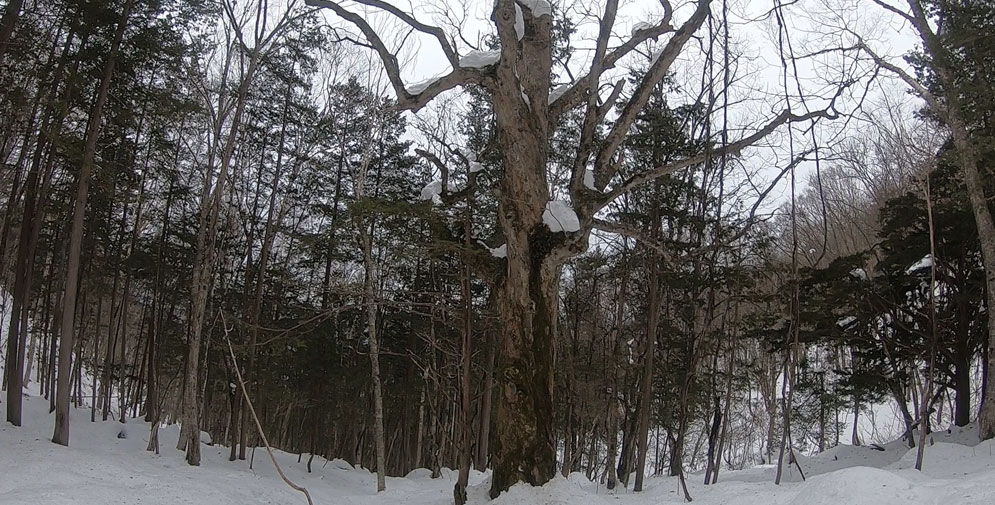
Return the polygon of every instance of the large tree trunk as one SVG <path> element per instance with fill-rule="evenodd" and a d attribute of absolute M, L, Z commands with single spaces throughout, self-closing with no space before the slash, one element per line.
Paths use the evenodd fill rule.
<path fill-rule="evenodd" d="M 553 350 L 557 312 L 559 268 L 541 260 L 535 264 L 527 234 L 520 231 L 516 237 L 508 239 L 508 276 L 501 305 L 502 339 L 497 375 L 499 382 L 499 397 L 495 427 L 493 480 L 490 494 L 493 498 L 517 482 L 525 482 L 539 487 L 555 475 L 555 463 L 553 395 Z"/>
<path fill-rule="evenodd" d="M 496 375 L 498 383 L 498 399 L 493 446 L 493 471 L 490 495 L 493 499 L 518 481 L 540 487 L 555 475 L 555 445 L 553 387 L 554 344 L 557 316 L 560 267 L 568 256 L 557 243 L 564 235 L 551 233 L 541 219 L 549 198 L 546 173 L 548 156 L 548 94 L 551 64 L 549 15 L 533 21 L 542 26 L 529 35 L 516 64 L 504 58 L 495 70 L 497 74 L 493 103 L 504 172 L 498 196 L 500 225 L 507 242 L 507 262 L 500 303 L 501 337 Z M 506 48 L 518 46 L 514 36 L 515 4 L 503 1 L 493 14 Z"/>

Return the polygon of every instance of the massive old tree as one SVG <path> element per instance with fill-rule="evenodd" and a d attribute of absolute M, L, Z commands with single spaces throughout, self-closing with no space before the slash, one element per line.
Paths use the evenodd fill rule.
<path fill-rule="evenodd" d="M 585 251 L 593 228 L 624 234 L 624 228 L 601 219 L 600 211 L 635 188 L 682 169 L 699 165 L 710 156 L 738 153 L 787 123 L 834 116 L 830 108 L 794 114 L 788 106 L 735 141 L 714 146 L 700 154 L 676 160 L 624 177 L 618 175 L 620 147 L 655 87 L 671 72 L 673 65 L 708 18 L 712 1 L 698 0 L 677 15 L 668 2 L 661 2 L 665 12 L 653 23 L 643 23 L 622 41 L 613 36 L 619 1 L 610 0 L 602 7 L 595 46 L 585 70 L 566 84 L 553 88 L 560 70 L 554 68 L 551 5 L 544 0 L 496 0 L 491 15 L 500 49 L 460 54 L 456 35 L 426 23 L 388 1 L 358 0 L 349 3 L 324 0 L 308 0 L 311 5 L 327 8 L 359 30 L 383 63 L 400 108 L 416 111 L 446 91 L 473 86 L 479 88 L 491 99 L 503 172 L 494 191 L 499 204 L 499 225 L 507 245 L 505 274 L 500 289 L 501 334 L 497 375 L 499 393 L 493 444 L 492 498 L 519 481 L 541 486 L 555 474 L 553 373 L 560 267 L 570 258 Z M 398 57 L 359 8 L 376 10 L 437 41 L 451 69 L 439 78 L 419 84 L 404 84 Z M 551 136 L 557 122 L 572 109 L 581 111 L 580 131 L 565 200 L 552 198 L 548 170 Z M 658 40 L 651 65 L 643 75 L 631 81 L 608 82 L 616 65 L 650 43 Z M 634 86 L 622 99 L 624 86 Z"/>

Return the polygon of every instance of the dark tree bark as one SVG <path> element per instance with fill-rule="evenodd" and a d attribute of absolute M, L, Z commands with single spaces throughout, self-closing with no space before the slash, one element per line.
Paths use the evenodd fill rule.
<path fill-rule="evenodd" d="M 657 332 L 660 318 L 661 300 L 659 293 L 659 259 L 654 255 L 650 255 L 649 291 L 647 302 L 648 306 L 646 339 L 644 346 L 643 367 L 640 390 L 641 394 L 639 408 L 638 443 L 638 451 L 636 472 L 633 490 L 637 492 L 642 490 L 648 451 L 648 439 L 652 407 L 653 387 L 653 378 L 655 370 L 654 359 L 656 348 Z M 652 225 L 651 240 L 655 241 L 658 237 L 660 228 L 659 205 L 655 204 L 651 216 Z"/>
<path fill-rule="evenodd" d="M 0 66 L 3 66 L 4 56 L 9 48 L 12 36 L 23 5 L 23 0 L 10 0 L 5 8 L 3 16 L 0 19 Z"/>

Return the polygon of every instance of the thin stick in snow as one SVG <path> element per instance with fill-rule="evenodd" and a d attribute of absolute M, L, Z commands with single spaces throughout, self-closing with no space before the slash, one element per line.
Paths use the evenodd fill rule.
<path fill-rule="evenodd" d="M 224 334 L 227 345 L 239 383 L 240 388 L 242 392 L 257 429 L 258 435 L 264 444 L 272 462 L 282 480 L 291 488 L 304 494 L 307 500 L 309 505 L 314 505 L 310 495 L 304 487 L 295 484 L 287 478 L 277 461 L 267 440 L 246 389 L 228 334 L 229 330 L 225 321 L 223 319 L 224 329 Z M 222 320 L 224 316 L 222 312 Z"/>

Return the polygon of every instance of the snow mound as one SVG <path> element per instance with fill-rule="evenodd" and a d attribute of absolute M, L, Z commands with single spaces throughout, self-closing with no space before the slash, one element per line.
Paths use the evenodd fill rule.
<path fill-rule="evenodd" d="M 412 470 L 407 474 L 405 476 L 406 479 L 416 480 L 421 479 L 427 479 L 431 478 L 431 470 L 424 468 L 417 468 Z"/>
<path fill-rule="evenodd" d="M 967 467 L 973 472 L 984 469 L 995 470 L 995 447 L 990 439 L 976 446 L 969 446 L 956 443 L 935 443 L 930 445 L 928 438 L 924 453 L 923 473 L 931 476 L 947 478 L 956 477 L 968 474 Z M 901 470 L 914 469 L 917 456 L 917 449 L 913 448 L 908 450 L 901 459 L 889 467 L 890 469 Z"/>
<path fill-rule="evenodd" d="M 100 436 L 104 439 L 109 441 L 115 439 L 127 439 L 129 434 L 128 433 L 127 425 L 116 421 L 111 421 L 100 423 L 101 432 Z"/>
<path fill-rule="evenodd" d="M 852 467 L 828 474 L 815 477 L 806 482 L 804 491 L 800 492 L 788 505 L 830 505 L 853 504 L 897 505 L 904 505 L 917 502 L 920 496 L 911 482 L 892 472 L 870 467 Z"/>
<path fill-rule="evenodd" d="M 579 485 L 557 474 L 556 477 L 541 487 L 535 487 L 524 484 L 516 484 L 493 500 L 479 503 L 489 503 L 493 505 L 596 505 L 611 503 L 605 499 L 607 495 L 602 496 L 594 495 Z"/>
<path fill-rule="evenodd" d="M 542 220 L 552 232 L 575 232 L 580 230 L 580 225 L 578 217 L 568 202 L 560 200 L 548 201 L 542 217 Z"/>

